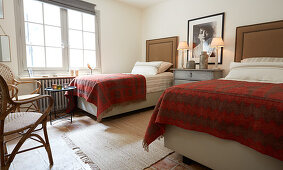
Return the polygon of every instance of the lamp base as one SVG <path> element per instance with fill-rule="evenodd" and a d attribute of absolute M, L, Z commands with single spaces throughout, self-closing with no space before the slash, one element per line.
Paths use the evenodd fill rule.
<path fill-rule="evenodd" d="M 181 68 L 184 69 L 185 68 L 184 63 L 184 51 L 182 49 L 182 55 Z"/>
<path fill-rule="evenodd" d="M 216 49 L 215 63 L 214 69 L 219 69 L 218 66 L 218 46 Z"/>

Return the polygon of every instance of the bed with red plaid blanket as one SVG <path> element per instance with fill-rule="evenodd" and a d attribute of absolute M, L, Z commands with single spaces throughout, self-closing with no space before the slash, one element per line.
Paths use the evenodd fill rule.
<path fill-rule="evenodd" d="M 97 119 L 101 120 L 104 112 L 110 109 L 113 105 L 118 104 L 129 102 L 144 100 L 146 99 L 146 80 L 144 76 L 135 74 L 122 74 L 100 74 L 96 75 L 80 76 L 74 79 L 70 84 L 70 86 L 76 86 L 77 88 L 73 93 L 69 92 L 65 95 L 70 99 L 68 107 L 66 112 L 69 112 L 76 107 L 75 97 L 83 97 L 88 102 L 94 104 L 97 108 Z"/>
<path fill-rule="evenodd" d="M 256 150 L 264 154 L 269 155 L 283 161 L 283 126 L 282 122 L 283 118 L 283 84 L 262 83 L 226 80 L 211 80 L 179 85 L 168 88 L 161 96 L 158 103 L 155 108 L 147 129 L 144 139 L 144 147 L 147 148 L 150 143 L 165 133 L 165 125 L 172 125 L 189 130 L 193 130 L 210 134 L 220 138 L 233 140 Z"/>

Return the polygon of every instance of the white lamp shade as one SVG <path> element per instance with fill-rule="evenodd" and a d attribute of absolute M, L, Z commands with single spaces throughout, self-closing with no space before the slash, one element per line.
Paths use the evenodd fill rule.
<path fill-rule="evenodd" d="M 180 43 L 179 41 L 178 49 L 176 50 L 189 50 L 189 47 L 186 41 L 181 41 Z"/>
<path fill-rule="evenodd" d="M 224 47 L 224 42 L 222 38 L 220 37 L 216 37 L 215 39 L 214 37 L 211 43 L 211 47 Z"/>

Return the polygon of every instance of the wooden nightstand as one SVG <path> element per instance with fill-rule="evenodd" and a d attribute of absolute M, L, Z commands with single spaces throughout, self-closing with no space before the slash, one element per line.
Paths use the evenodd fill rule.
<path fill-rule="evenodd" d="M 172 69 L 174 73 L 174 85 L 175 85 L 194 82 L 199 81 L 209 80 L 222 78 L 223 76 L 223 70 L 219 69 Z"/>

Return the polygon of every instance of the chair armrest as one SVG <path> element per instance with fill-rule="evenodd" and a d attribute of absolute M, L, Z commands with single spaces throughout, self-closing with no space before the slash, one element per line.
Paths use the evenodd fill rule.
<path fill-rule="evenodd" d="M 19 81 L 15 79 L 14 80 L 14 81 L 16 85 L 21 84 L 34 83 L 36 81 Z"/>
<path fill-rule="evenodd" d="M 20 105 L 29 103 L 42 99 L 47 98 L 49 99 L 48 106 L 44 112 L 43 114 L 48 114 L 51 110 L 54 102 L 53 97 L 52 97 L 49 95 L 41 95 L 36 97 L 35 97 L 31 99 L 22 101 L 14 101 L 15 104 L 19 106 Z"/>
<path fill-rule="evenodd" d="M 20 105 L 34 102 L 41 99 L 45 98 L 49 98 L 49 101 L 52 102 L 53 105 L 53 98 L 51 96 L 47 95 L 41 95 L 27 100 L 21 101 L 15 101 L 13 102 L 17 105 Z"/>
<path fill-rule="evenodd" d="M 40 81 L 36 81 L 37 85 L 37 89 L 32 92 L 32 94 L 39 94 L 40 92 L 41 86 L 41 82 Z"/>
<path fill-rule="evenodd" d="M 39 94 L 41 87 L 41 83 L 38 81 L 20 81 L 14 80 L 14 81 L 16 85 L 25 84 L 31 84 L 36 83 L 37 85 L 37 89 L 30 93 L 33 94 Z"/>
<path fill-rule="evenodd" d="M 12 93 L 10 97 L 13 98 L 15 97 L 17 101 L 18 99 L 18 90 L 17 86 L 10 84 L 8 84 L 8 88 L 10 92 L 11 89 Z"/>

